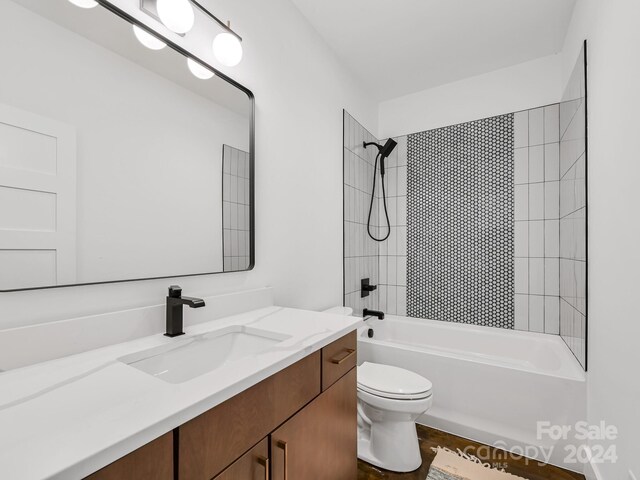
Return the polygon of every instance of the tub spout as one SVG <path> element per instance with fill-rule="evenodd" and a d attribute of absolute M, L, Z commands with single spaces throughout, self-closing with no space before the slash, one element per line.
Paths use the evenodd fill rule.
<path fill-rule="evenodd" d="M 379 320 L 383 320 L 385 316 L 384 312 L 380 311 L 372 310 L 364 308 L 363 313 L 363 317 L 365 318 L 370 316 L 374 316 L 378 318 Z"/>

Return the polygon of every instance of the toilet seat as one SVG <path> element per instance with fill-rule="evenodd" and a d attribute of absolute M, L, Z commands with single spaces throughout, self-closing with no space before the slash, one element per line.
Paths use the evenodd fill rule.
<path fill-rule="evenodd" d="M 369 362 L 365 362 L 358 367 L 357 374 L 358 389 L 378 397 L 395 400 L 420 400 L 430 397 L 432 393 L 432 383 L 425 378 L 413 372 L 397 367 Z"/>

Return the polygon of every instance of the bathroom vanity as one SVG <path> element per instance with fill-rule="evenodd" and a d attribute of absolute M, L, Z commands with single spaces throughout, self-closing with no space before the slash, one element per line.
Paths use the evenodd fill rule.
<path fill-rule="evenodd" d="M 170 338 L 160 334 L 6 372 L 0 378 L 0 421 L 4 431 L 0 441 L 0 478 L 41 479 L 45 478 L 136 479 L 307 479 L 348 480 L 356 477 L 356 329 L 362 319 L 277 307 L 268 307 L 188 327 L 182 337 Z M 215 358 L 226 360 L 193 376 L 193 364 L 214 363 Z M 206 345 L 207 356 L 199 356 L 194 347 Z M 275 340 L 270 343 L 258 337 L 271 335 Z M 158 372 L 155 367 L 163 362 L 165 368 Z"/>
<path fill-rule="evenodd" d="M 199 416 L 95 473 L 87 478 L 104 480 L 145 479 L 173 479 L 175 470 L 179 479 L 225 480 L 240 479 L 303 479 L 308 478 L 334 480 L 355 478 L 356 456 L 356 334 L 352 332 Z"/>

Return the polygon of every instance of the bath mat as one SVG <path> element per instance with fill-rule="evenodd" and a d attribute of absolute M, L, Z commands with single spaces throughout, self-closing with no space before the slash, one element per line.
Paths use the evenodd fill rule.
<path fill-rule="evenodd" d="M 513 475 L 502 470 L 492 468 L 490 464 L 482 463 L 478 458 L 464 453 L 459 450 L 457 453 L 442 447 L 438 447 L 431 449 L 436 452 L 436 457 L 432 463 L 426 480 L 526 480 L 521 477 Z"/>

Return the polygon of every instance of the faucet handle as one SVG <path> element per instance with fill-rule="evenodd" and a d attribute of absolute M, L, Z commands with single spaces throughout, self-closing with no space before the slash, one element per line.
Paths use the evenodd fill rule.
<path fill-rule="evenodd" d="M 169 287 L 169 297 L 172 298 L 181 298 L 182 294 L 182 288 L 177 285 L 173 285 Z"/>

